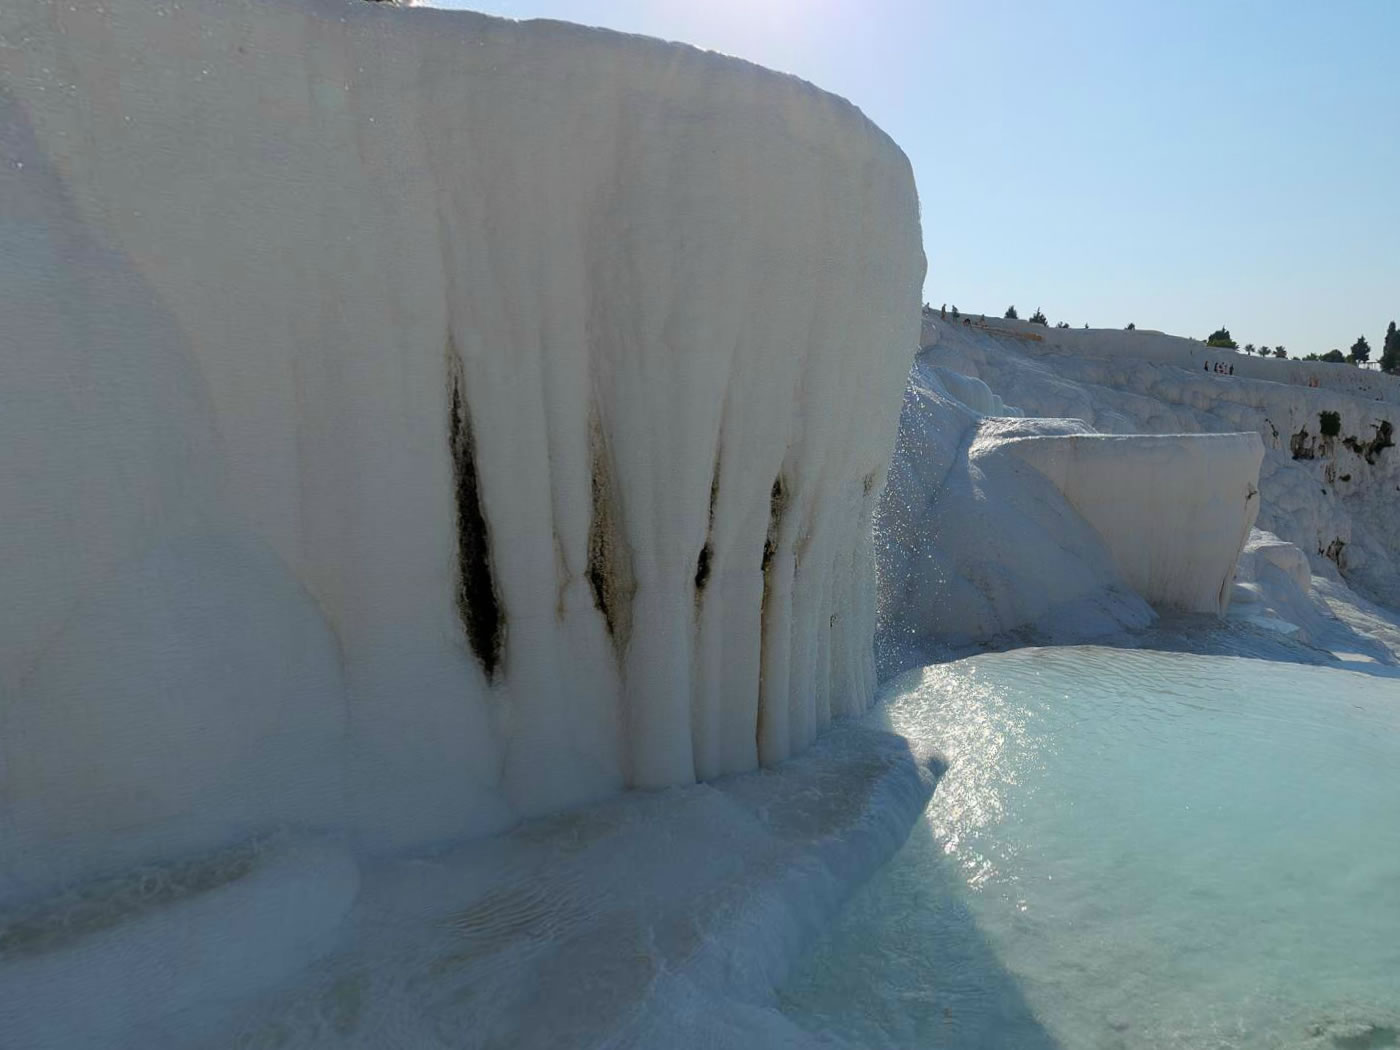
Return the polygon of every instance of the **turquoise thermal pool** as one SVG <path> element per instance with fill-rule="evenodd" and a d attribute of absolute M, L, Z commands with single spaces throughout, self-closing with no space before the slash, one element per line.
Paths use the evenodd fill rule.
<path fill-rule="evenodd" d="M 1400 682 L 1349 671 L 1238 658 L 1071 646 L 984 655 L 910 672 L 891 684 L 873 718 L 922 746 L 937 746 L 951 765 L 922 821 L 899 856 L 862 890 L 786 985 L 781 1007 L 798 1025 L 864 1046 L 1081 1050 L 1085 1048 L 1335 1048 L 1357 1050 L 1400 1045 Z"/>

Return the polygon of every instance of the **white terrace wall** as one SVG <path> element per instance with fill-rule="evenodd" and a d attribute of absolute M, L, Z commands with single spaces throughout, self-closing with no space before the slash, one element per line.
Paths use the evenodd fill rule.
<path fill-rule="evenodd" d="M 5 377 L 0 459 L 0 898 L 154 854 L 196 850 L 272 825 L 349 828 L 362 848 L 386 849 L 481 833 L 624 787 L 675 784 L 773 762 L 808 744 L 832 715 L 862 710 L 873 697 L 870 517 L 883 482 L 917 327 L 922 261 L 914 186 L 905 156 L 851 105 L 795 79 L 691 48 L 574 27 L 340 0 L 113 0 L 100 4 L 16 0 L 0 5 L 0 359 Z"/>

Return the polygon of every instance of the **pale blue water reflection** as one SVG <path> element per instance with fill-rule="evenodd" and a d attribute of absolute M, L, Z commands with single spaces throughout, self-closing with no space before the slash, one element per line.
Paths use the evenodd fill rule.
<path fill-rule="evenodd" d="M 862 1046 L 1066 1048 L 1303 1048 L 1357 1050 L 1400 1045 L 1400 682 L 1345 671 L 1230 657 L 1068 646 L 990 654 L 914 671 L 895 682 L 876 718 L 917 742 L 935 742 L 951 763 L 925 818 L 899 857 L 862 892 L 786 988 L 783 1009 L 806 1028 L 830 1031 Z"/>

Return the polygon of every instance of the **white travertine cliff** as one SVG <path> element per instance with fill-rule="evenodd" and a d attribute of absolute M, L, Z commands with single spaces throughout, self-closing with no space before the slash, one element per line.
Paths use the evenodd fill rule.
<path fill-rule="evenodd" d="M 707 52 L 572 26 L 334 0 L 117 0 L 101 5 L 20 0 L 0 8 L 0 350 L 5 378 L 0 427 L 0 901 L 153 857 L 194 853 L 278 826 L 348 834 L 354 850 L 382 851 L 476 835 L 630 786 L 664 786 L 751 768 L 803 749 L 835 714 L 864 710 L 874 695 L 870 518 L 883 483 L 917 322 L 922 263 L 913 180 L 902 152 L 852 106 L 801 81 Z"/>

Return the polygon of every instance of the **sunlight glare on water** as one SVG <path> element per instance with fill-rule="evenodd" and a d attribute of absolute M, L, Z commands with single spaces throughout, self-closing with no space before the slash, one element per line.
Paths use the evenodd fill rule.
<path fill-rule="evenodd" d="M 1400 683 L 1342 670 L 1188 654 L 1070 647 L 985 655 L 912 672 L 893 683 L 875 718 L 913 740 L 936 745 L 951 762 L 925 817 L 900 855 L 863 890 L 785 988 L 783 1008 L 798 1024 L 866 1046 L 1064 1048 L 1296 1048 L 1359 1050 L 1400 1045 Z"/>

